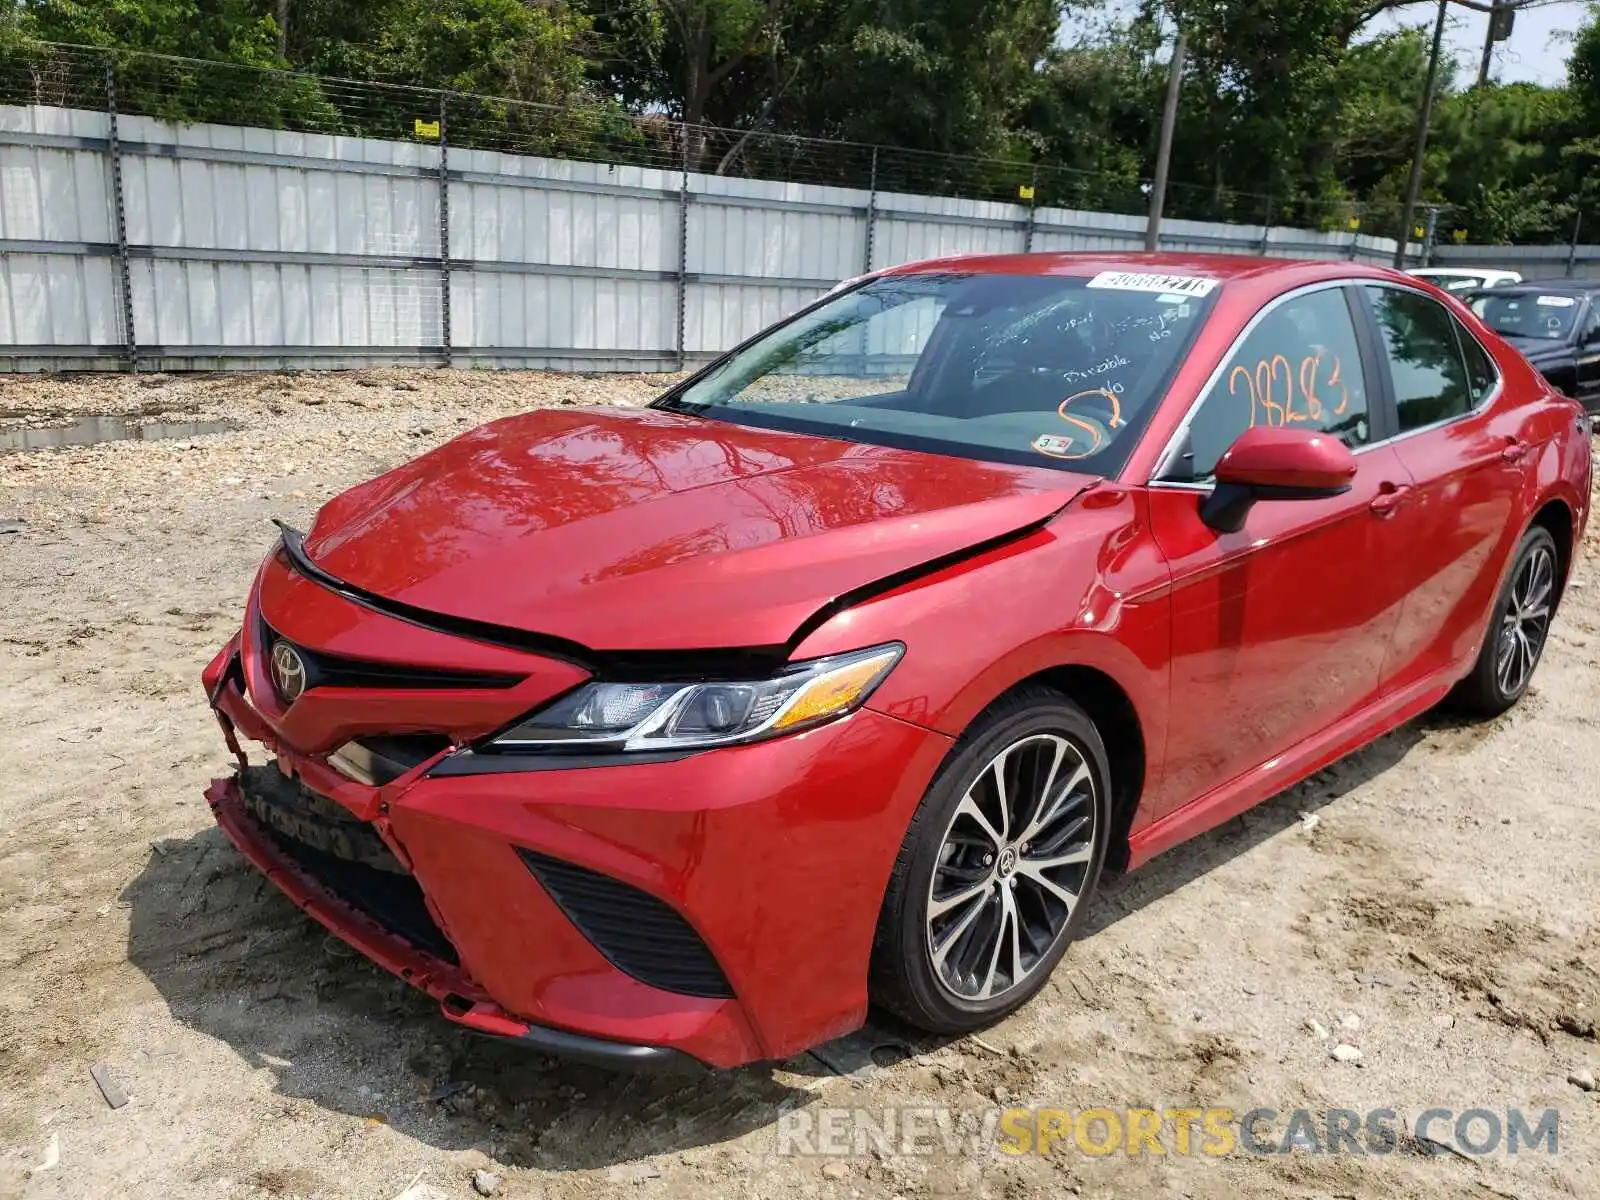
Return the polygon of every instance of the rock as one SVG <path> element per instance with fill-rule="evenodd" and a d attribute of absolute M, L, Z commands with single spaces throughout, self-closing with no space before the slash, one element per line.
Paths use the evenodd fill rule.
<path fill-rule="evenodd" d="M 1319 1040 L 1326 1040 L 1330 1036 L 1330 1031 L 1317 1020 L 1313 1018 L 1306 1020 L 1304 1028 Z"/>
<path fill-rule="evenodd" d="M 107 1067 L 103 1063 L 92 1066 L 90 1073 L 108 1105 L 113 1109 L 118 1109 L 128 1104 L 128 1097 L 110 1077 Z"/>
<path fill-rule="evenodd" d="M 991 1092 L 996 1102 L 1002 1105 L 1008 1105 L 1012 1098 L 1012 1094 L 1009 1089 L 1002 1085 L 996 1085 Z"/>
<path fill-rule="evenodd" d="M 473 1172 L 471 1178 L 472 1187 L 479 1195 L 487 1197 L 495 1194 L 502 1181 L 498 1174 L 480 1169 Z"/>
<path fill-rule="evenodd" d="M 1394 985 L 1393 980 L 1387 976 L 1378 973 L 1363 971 L 1355 975 L 1356 981 L 1366 986 L 1375 986 L 1390 987 Z"/>
<path fill-rule="evenodd" d="M 1567 1081 L 1585 1092 L 1593 1092 L 1597 1090 L 1597 1085 L 1594 1073 L 1584 1068 L 1578 1068 L 1569 1073 Z"/>
<path fill-rule="evenodd" d="M 848 1167 L 842 1162 L 833 1161 L 824 1165 L 822 1169 L 823 1176 L 831 1180 L 838 1180 L 844 1178 L 848 1173 Z"/>
<path fill-rule="evenodd" d="M 1362 1057 L 1360 1049 L 1350 1044 L 1340 1042 L 1331 1052 L 1331 1056 L 1334 1060 L 1344 1063 L 1358 1063 Z"/>
<path fill-rule="evenodd" d="M 1341 1020 L 1341 1027 L 1346 1030 L 1351 1031 L 1359 1030 L 1361 1026 L 1361 1019 L 1357 1014 L 1351 1013 L 1347 1013 Z"/>
<path fill-rule="evenodd" d="M 0 520 L 0 535 L 21 533 L 27 522 L 20 518 L 4 518 Z"/>

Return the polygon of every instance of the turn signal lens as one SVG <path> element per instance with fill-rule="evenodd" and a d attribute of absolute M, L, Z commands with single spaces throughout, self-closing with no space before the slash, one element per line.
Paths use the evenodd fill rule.
<path fill-rule="evenodd" d="M 774 720 L 771 727 L 774 732 L 781 732 L 827 719 L 851 710 L 887 673 L 899 657 L 899 648 L 893 648 L 838 668 L 808 681 Z"/>

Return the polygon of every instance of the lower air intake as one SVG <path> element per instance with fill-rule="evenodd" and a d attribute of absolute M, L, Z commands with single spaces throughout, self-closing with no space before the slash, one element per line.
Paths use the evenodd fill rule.
<path fill-rule="evenodd" d="M 711 952 L 687 921 L 668 905 L 649 894 L 608 877 L 523 848 L 517 850 L 523 861 L 568 919 L 614 967 L 650 986 L 680 994 L 711 998 L 730 998 L 734 993 Z"/>
<path fill-rule="evenodd" d="M 241 776 L 244 807 L 258 830 L 302 872 L 326 891 L 418 949 L 455 966 L 459 960 L 455 949 L 431 916 L 421 888 L 369 824 L 361 821 L 337 803 L 283 777 L 274 766 L 251 766 Z"/>

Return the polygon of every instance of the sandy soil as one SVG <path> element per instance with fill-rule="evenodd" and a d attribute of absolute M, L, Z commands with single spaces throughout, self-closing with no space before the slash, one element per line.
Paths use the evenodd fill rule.
<path fill-rule="evenodd" d="M 1600 591 L 1587 553 L 1530 696 L 1512 715 L 1481 727 L 1428 717 L 1115 885 L 1099 900 L 1091 929 L 1034 1004 L 981 1037 L 891 1050 L 897 1031 L 876 1029 L 877 1060 L 846 1076 L 809 1054 L 777 1068 L 688 1077 L 622 1078 L 530 1057 L 459 1033 L 421 997 L 327 938 L 240 861 L 210 824 L 201 789 L 231 765 L 198 689 L 199 669 L 235 626 L 249 575 L 272 541 L 271 514 L 303 524 L 325 497 L 478 421 L 529 405 L 648 399 L 661 378 L 377 371 L 336 375 L 0 382 L 0 428 L 47 425 L 89 413 L 238 421 L 238 431 L 181 442 L 130 442 L 1 458 L 0 535 L 0 1197 L 320 1197 L 471 1196 L 474 1169 L 499 1174 L 501 1197 L 899 1196 L 1470 1197 L 1595 1196 L 1600 1163 L 1600 1097 L 1567 1081 L 1573 1071 L 1599 1073 L 1600 792 L 1589 771 L 1600 752 Z M 1090 1156 L 1085 1154 L 798 1157 L 777 1154 L 774 1126 L 786 1112 L 910 1105 L 976 1112 L 1005 1102 L 1066 1108 L 1141 1105 L 1348 1109 L 1559 1109 L 1559 1154 L 1435 1155 L 1408 1137 L 1389 1156 Z M 111 1109 L 88 1073 L 100 1062 L 131 1100 Z M 1358 1064 L 1329 1057 L 1340 1037 L 1363 1052 Z"/>

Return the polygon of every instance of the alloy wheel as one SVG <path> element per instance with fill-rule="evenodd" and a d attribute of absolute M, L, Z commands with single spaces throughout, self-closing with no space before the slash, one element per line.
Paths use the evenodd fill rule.
<path fill-rule="evenodd" d="M 1046 957 L 1078 906 L 1090 871 L 1096 834 L 1095 782 L 1085 754 L 1069 739 L 1053 734 L 1031 734 L 998 752 L 968 787 L 947 826 L 930 881 L 926 911 L 927 948 L 937 980 L 946 991 L 963 1001 L 990 1001 L 1020 986 Z"/>
<path fill-rule="evenodd" d="M 1501 622 L 1496 662 L 1496 681 L 1506 696 L 1516 696 L 1525 687 L 1539 659 L 1549 628 L 1555 571 L 1554 557 L 1546 545 L 1537 545 L 1518 568 L 1512 587 L 1509 604 Z"/>

